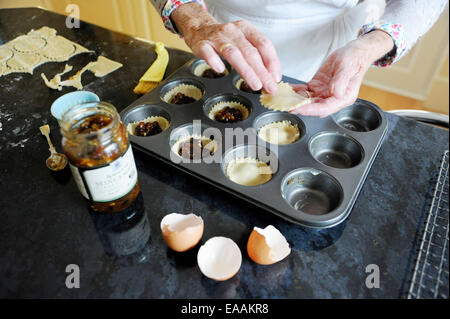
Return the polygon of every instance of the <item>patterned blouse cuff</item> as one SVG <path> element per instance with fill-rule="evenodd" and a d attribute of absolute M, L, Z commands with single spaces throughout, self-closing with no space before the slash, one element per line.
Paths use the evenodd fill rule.
<path fill-rule="evenodd" d="M 205 2 L 202 0 L 168 0 L 165 5 L 161 13 L 162 19 L 165 26 L 169 31 L 179 34 L 181 36 L 176 28 L 175 24 L 173 24 L 171 19 L 170 16 L 175 9 L 184 4 L 190 3 L 193 2 L 201 4 L 206 10 L 207 8 Z"/>
<path fill-rule="evenodd" d="M 404 32 L 404 27 L 400 24 L 393 24 L 381 21 L 380 22 L 372 23 L 364 25 L 359 32 L 359 36 L 361 36 L 375 30 L 381 30 L 389 34 L 392 38 L 395 44 L 393 49 L 383 57 L 375 62 L 374 63 L 375 66 L 384 67 L 388 66 L 394 63 L 400 59 L 406 52 L 406 44 Z"/>

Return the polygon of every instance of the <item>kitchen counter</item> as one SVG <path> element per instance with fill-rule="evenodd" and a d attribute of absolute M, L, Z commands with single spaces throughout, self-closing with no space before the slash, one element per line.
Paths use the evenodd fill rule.
<path fill-rule="evenodd" d="M 11 74 L 0 78 L 0 235 L 0 297 L 85 298 L 308 298 L 399 298 L 407 288 L 414 255 L 414 246 L 431 191 L 433 177 L 438 169 L 440 159 L 449 142 L 448 131 L 388 114 L 389 129 L 379 153 L 350 216 L 344 223 L 330 229 L 314 230 L 291 224 L 273 215 L 234 197 L 224 196 L 222 192 L 136 150 L 134 154 L 151 231 L 151 240 L 140 252 L 131 256 L 118 258 L 106 254 L 85 204 L 72 179 L 55 178 L 44 165 L 49 153 L 45 138 L 39 133 L 39 126 L 48 123 L 52 130 L 52 138 L 59 151 L 61 138 L 56 120 L 50 115 L 50 105 L 59 96 L 74 89 L 66 88 L 61 92 L 48 89 L 40 77 L 41 72 L 51 76 L 63 69 L 65 63 L 48 63 L 37 68 L 33 74 Z M 22 34 L 45 25 L 56 29 L 59 34 L 125 66 L 104 78 L 96 78 L 88 72 L 83 77 L 84 89 L 94 92 L 103 100 L 112 103 L 120 111 L 138 98 L 132 91 L 138 80 L 155 58 L 152 44 L 85 23 L 78 29 L 66 29 L 65 17 L 36 8 L 0 10 L 0 43 L 4 43 Z M 168 249 L 161 236 L 160 223 L 163 216 L 172 212 L 198 214 L 205 220 L 205 230 L 202 243 L 214 236 L 225 236 L 234 240 L 241 249 L 243 257 L 242 267 L 236 276 L 225 282 L 218 283 L 203 277 L 196 264 L 196 249 L 186 253 L 176 253 Z M 292 248 L 291 256 L 274 265 L 262 266 L 252 263 L 246 252 L 246 243 L 253 226 L 264 227 L 270 223 L 282 231 Z M 166 74 L 170 74 L 192 57 L 190 53 L 170 49 L 170 64 Z M 68 289 L 65 284 L 68 264 L 79 265 L 81 277 L 80 288 Z M 380 288 L 366 288 L 366 267 L 374 263 L 380 268 Z M 95 58 L 95 54 L 83 54 L 70 59 L 75 71 Z"/>

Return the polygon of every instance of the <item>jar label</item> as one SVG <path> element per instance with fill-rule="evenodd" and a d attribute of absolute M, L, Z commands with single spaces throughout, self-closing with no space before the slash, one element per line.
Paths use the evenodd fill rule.
<path fill-rule="evenodd" d="M 107 165 L 99 168 L 85 169 L 70 165 L 76 183 L 82 195 L 89 200 L 97 202 L 109 202 L 121 198 L 130 192 L 137 183 L 137 171 L 131 147 L 126 151 L 123 155 Z"/>

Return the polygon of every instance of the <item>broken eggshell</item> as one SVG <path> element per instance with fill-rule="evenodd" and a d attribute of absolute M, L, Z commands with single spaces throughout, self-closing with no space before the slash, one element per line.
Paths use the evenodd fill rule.
<path fill-rule="evenodd" d="M 197 256 L 197 262 L 201 272 L 208 278 L 218 281 L 224 281 L 229 279 L 236 275 L 240 268 L 242 261 L 242 254 L 237 244 L 232 240 L 228 238 L 219 236 L 211 238 L 202 245 L 199 250 Z"/>
<path fill-rule="evenodd" d="M 161 227 L 162 235 L 164 240 L 169 247 L 175 251 L 180 252 L 184 252 L 196 246 L 201 239 L 203 234 L 204 226 L 203 220 L 201 217 L 194 214 L 181 214 L 174 213 L 166 215 L 162 220 L 160 227 Z"/>
<path fill-rule="evenodd" d="M 256 263 L 263 265 L 270 265 L 278 262 L 282 260 L 290 254 L 291 250 L 288 243 L 285 238 L 278 229 L 271 225 L 270 225 L 263 229 L 255 227 L 251 233 L 247 245 L 247 251 L 250 258 Z"/>

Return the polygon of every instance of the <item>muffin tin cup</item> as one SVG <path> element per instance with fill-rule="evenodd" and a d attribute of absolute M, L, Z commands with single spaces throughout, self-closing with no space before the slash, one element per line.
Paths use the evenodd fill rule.
<path fill-rule="evenodd" d="M 181 162 L 186 163 L 200 163 L 209 164 L 215 162 L 220 162 L 222 154 L 221 149 L 222 149 L 221 140 L 221 134 L 219 130 L 196 121 L 197 122 L 192 123 L 188 123 L 176 128 L 171 132 L 169 140 L 169 146 L 172 151 L 171 154 L 171 159 L 173 163 Z M 204 154 L 201 159 L 197 159 L 193 160 L 184 158 L 173 152 L 173 148 L 176 143 L 183 139 L 189 137 L 199 137 L 211 140 L 212 143 L 215 143 L 215 151 L 213 155 L 208 154 Z"/>
<path fill-rule="evenodd" d="M 284 112 L 269 111 L 261 114 L 255 120 L 253 124 L 254 129 L 258 135 L 259 130 L 266 125 L 277 122 L 288 121 L 293 125 L 298 127 L 299 131 L 299 136 L 298 140 L 291 144 L 279 145 L 281 147 L 299 142 L 306 133 L 306 128 L 304 123 L 299 117 L 295 115 L 290 113 Z"/>
<path fill-rule="evenodd" d="M 369 104 L 363 103 L 359 100 L 354 104 L 341 110 L 332 116 L 335 122 L 340 126 L 348 130 L 358 132 L 369 132 L 374 130 L 378 128 L 382 122 L 382 118 L 376 108 Z"/>
<path fill-rule="evenodd" d="M 169 123 L 169 130 L 171 126 L 172 117 L 168 111 L 162 107 L 157 105 L 151 104 L 143 104 L 135 107 L 124 115 L 122 115 L 122 121 L 127 128 L 128 124 L 141 121 L 149 117 L 157 116 L 165 118 Z M 131 135 L 135 138 L 154 138 L 158 135 L 146 136 L 139 136 Z M 162 135 L 167 129 L 161 133 Z"/>
<path fill-rule="evenodd" d="M 269 111 L 259 103 L 259 94 L 243 92 L 234 86 L 234 81 L 238 76 L 237 71 L 230 69 L 229 75 L 215 79 L 206 79 L 193 75 L 191 71 L 199 60 L 193 59 L 174 73 L 159 86 L 134 102 L 120 113 L 124 121 L 143 119 L 150 115 L 143 105 L 160 107 L 162 113 L 170 116 L 171 124 L 167 130 L 150 138 L 129 136 L 134 147 L 230 194 L 238 197 L 291 222 L 311 228 L 323 228 L 332 227 L 344 221 L 349 215 L 379 150 L 387 130 L 387 120 L 385 115 L 375 104 L 359 99 L 352 105 L 331 116 L 325 118 L 311 117 L 301 117 L 289 113 Z M 226 176 L 225 169 L 228 162 L 237 156 L 244 157 L 259 150 L 268 155 L 262 161 L 277 165 L 276 171 L 270 180 L 263 184 L 255 186 L 244 186 L 233 182 Z M 190 134 L 194 120 L 200 120 L 202 135 L 218 135 L 213 138 L 221 145 L 211 158 L 203 159 L 198 163 L 179 161 L 179 156 L 175 154 L 175 162 L 171 148 L 178 137 Z M 188 105 L 175 105 L 166 103 L 160 99 L 168 84 L 181 79 L 188 79 L 200 82 L 204 92 L 202 99 Z M 257 137 L 257 131 L 262 125 L 279 120 L 288 120 L 298 125 L 301 137 L 295 143 L 284 145 L 270 144 Z M 231 98 L 251 108 L 247 120 L 231 124 L 216 122 L 208 117 L 209 111 L 216 103 Z M 295 176 L 304 185 L 286 185 L 290 178 Z M 283 81 L 291 83 L 302 83 L 294 79 L 284 77 Z M 230 133 L 241 136 L 230 141 Z"/>
<path fill-rule="evenodd" d="M 303 219 L 307 220 L 312 224 L 320 225 L 323 221 L 327 221 L 339 218 L 339 214 L 334 213 L 340 205 L 343 198 L 343 189 L 337 180 L 327 173 L 318 169 L 310 168 L 299 168 L 287 174 L 282 181 L 281 192 L 283 197 L 289 205 L 300 213 Z"/>
<path fill-rule="evenodd" d="M 196 59 L 196 60 L 190 62 L 189 65 L 190 75 L 196 78 L 202 79 L 208 81 L 213 81 L 226 77 L 230 76 L 232 69 L 228 62 L 224 60 L 222 60 L 225 66 L 225 71 L 223 72 L 227 73 L 223 76 L 218 78 L 204 78 L 199 75 L 196 74 L 197 68 L 204 64 L 206 64 L 207 65 L 205 61 L 200 59 Z"/>
<path fill-rule="evenodd" d="M 309 143 L 309 150 L 312 156 L 319 162 L 325 165 L 336 168 L 351 168 L 360 164 L 364 156 L 364 151 L 362 146 L 353 138 L 345 134 L 333 132 L 324 132 L 312 137 Z"/>
<path fill-rule="evenodd" d="M 165 100 L 166 93 L 167 94 L 173 89 L 181 85 L 191 85 L 197 88 L 201 91 L 202 95 L 202 97 L 198 100 L 202 100 L 201 99 L 205 93 L 205 88 L 203 84 L 201 82 L 194 79 L 188 78 L 180 78 L 173 80 L 166 83 L 161 87 L 160 92 L 160 96 L 161 100 L 167 103 L 171 104 L 170 102 Z M 181 107 L 183 106 L 188 105 L 195 103 L 194 101 L 193 103 L 179 104 L 173 104 Z"/>
<path fill-rule="evenodd" d="M 237 125 L 242 122 L 247 120 L 250 116 L 253 110 L 252 104 L 250 100 L 243 96 L 238 94 L 218 94 L 211 97 L 206 100 L 203 106 L 204 113 L 207 118 L 215 123 L 218 123 L 226 125 Z M 208 117 L 214 106 L 222 102 L 234 102 L 242 104 L 246 108 L 248 112 L 248 117 L 239 122 L 231 123 L 226 123 L 218 122 Z"/>
<path fill-rule="evenodd" d="M 277 174 L 278 170 L 279 164 L 277 156 L 274 152 L 267 148 L 262 146 L 256 145 L 238 145 L 226 151 L 223 157 L 222 162 L 222 170 L 225 176 L 227 176 L 226 170 L 228 165 L 232 160 L 242 158 L 249 158 L 258 160 L 268 165 L 272 174 L 272 178 Z M 242 186 L 245 187 L 254 187 L 252 186 Z"/>

